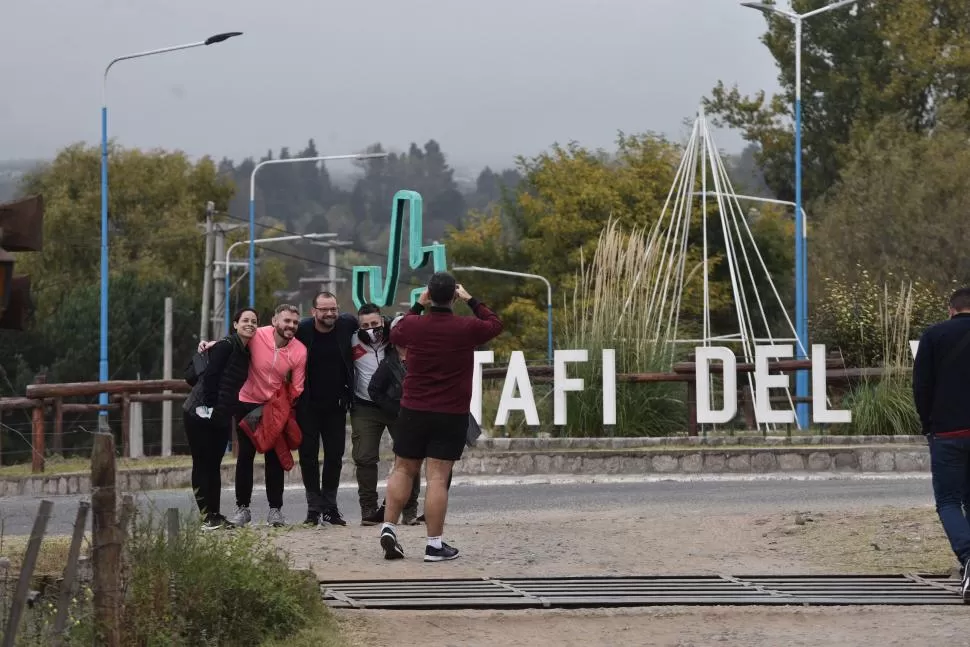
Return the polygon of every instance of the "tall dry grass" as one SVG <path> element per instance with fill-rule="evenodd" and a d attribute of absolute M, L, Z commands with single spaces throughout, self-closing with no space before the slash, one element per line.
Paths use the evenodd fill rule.
<path fill-rule="evenodd" d="M 577 284 L 572 295 L 566 298 L 564 324 L 564 348 L 589 350 L 589 361 L 570 368 L 570 373 L 585 379 L 585 390 L 568 394 L 566 434 L 573 436 L 604 436 L 602 420 L 602 349 L 615 349 L 616 373 L 668 372 L 677 356 L 674 345 L 668 343 L 681 323 L 664 293 L 674 291 L 689 278 L 670 270 L 662 252 L 659 227 L 636 228 L 624 233 L 612 219 L 601 232 L 593 257 L 588 263 L 582 258 Z M 662 435 L 684 430 L 687 416 L 684 385 L 668 383 L 631 384 L 617 383 L 617 424 L 614 433 L 625 436 Z"/>
<path fill-rule="evenodd" d="M 883 361 L 881 375 L 875 379 L 863 379 L 846 397 L 844 406 L 852 411 L 852 422 L 845 426 L 843 431 L 851 434 L 868 435 L 917 434 L 922 430 L 912 397 L 912 357 L 909 343 L 911 335 L 911 324 L 914 301 L 914 285 L 910 282 L 901 284 L 898 294 L 891 298 L 888 286 L 884 286 L 883 294 L 879 301 L 879 321 L 883 334 Z"/>

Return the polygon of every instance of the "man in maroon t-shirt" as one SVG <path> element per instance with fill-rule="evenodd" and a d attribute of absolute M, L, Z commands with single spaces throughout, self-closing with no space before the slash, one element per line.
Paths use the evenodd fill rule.
<path fill-rule="evenodd" d="M 387 560 L 404 558 L 404 552 L 397 539 L 394 526 L 411 491 L 413 480 L 419 476 L 422 463 L 427 458 L 426 476 L 425 515 L 428 539 L 424 560 L 434 562 L 456 559 L 458 550 L 441 541 L 448 500 L 448 482 L 453 463 L 461 458 L 465 444 L 469 422 L 475 349 L 501 334 L 503 325 L 494 312 L 472 297 L 447 272 L 436 272 L 418 301 L 391 332 L 391 344 L 408 348 L 408 369 L 404 380 L 400 411 L 393 436 L 394 440 L 395 463 L 387 482 L 385 520 L 381 530 L 380 542 Z M 465 301 L 476 317 L 457 317 L 452 308 L 456 298 Z M 422 317 L 425 308 L 430 305 L 430 311 Z"/>

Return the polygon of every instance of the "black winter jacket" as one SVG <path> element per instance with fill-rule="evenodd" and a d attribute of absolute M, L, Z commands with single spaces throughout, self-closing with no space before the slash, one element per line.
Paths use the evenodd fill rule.
<path fill-rule="evenodd" d="M 214 344 L 208 351 L 209 362 L 202 379 L 203 383 L 202 404 L 213 409 L 216 416 L 227 420 L 237 411 L 239 404 L 238 395 L 248 376 L 250 361 L 250 354 L 248 348 L 242 341 L 238 334 L 234 333 Z"/>
<path fill-rule="evenodd" d="M 358 327 L 357 317 L 347 313 L 342 313 L 337 318 L 333 333 L 338 336 L 337 342 L 340 348 L 344 364 L 343 368 L 345 381 L 344 390 L 340 398 L 341 405 L 346 409 L 351 408 L 353 401 L 354 377 L 354 364 L 351 353 L 351 339 Z M 311 382 L 320 371 L 332 370 L 336 367 L 318 366 L 313 365 L 311 350 L 315 331 L 314 320 L 311 316 L 300 321 L 295 337 L 307 347 L 307 363 L 305 375 L 304 389 L 297 403 L 298 408 L 307 408 L 310 404 Z"/>
<path fill-rule="evenodd" d="M 403 393 L 403 382 L 406 371 L 406 367 L 393 346 L 388 346 L 385 352 L 385 356 L 376 370 L 368 386 L 368 393 L 372 401 L 384 411 L 396 417 L 400 409 L 400 403 Z"/>
<path fill-rule="evenodd" d="M 913 390 L 915 405 L 922 423 L 923 433 L 928 435 L 958 431 L 970 430 L 970 336 L 970 313 L 960 313 L 950 319 L 931 326 L 922 334 L 913 366 Z"/>

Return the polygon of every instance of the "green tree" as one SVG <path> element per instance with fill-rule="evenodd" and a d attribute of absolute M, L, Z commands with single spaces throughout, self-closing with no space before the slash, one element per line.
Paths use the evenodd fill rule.
<path fill-rule="evenodd" d="M 970 172 L 970 151 L 966 144 L 970 134 L 970 112 L 966 106 L 951 103 L 944 107 L 933 132 L 925 135 L 911 131 L 905 115 L 886 118 L 877 124 L 869 134 L 860 134 L 849 147 L 840 180 L 823 200 L 818 211 L 825 215 L 814 230 L 811 242 L 815 283 L 828 276 L 855 282 L 866 272 L 878 283 L 897 281 L 905 277 L 934 286 L 941 295 L 952 288 L 954 281 L 965 281 L 970 274 L 970 261 L 964 251 L 965 242 L 970 235 L 970 186 L 966 183 Z"/>
<path fill-rule="evenodd" d="M 970 23 L 965 0 L 860 0 L 853 9 L 843 8 L 804 21 L 802 70 L 804 191 L 807 201 L 819 197 L 838 179 L 843 164 L 842 151 L 856 128 L 867 130 L 884 117 L 902 111 L 904 123 L 914 132 L 926 132 L 935 126 L 939 107 L 950 98 L 966 102 L 970 95 L 970 49 L 965 46 Z M 759 145 L 758 161 L 765 173 L 765 180 L 779 199 L 794 199 L 793 176 L 794 28 L 790 20 L 772 14 L 766 16 L 768 30 L 761 39 L 778 64 L 781 93 L 769 97 L 764 91 L 744 96 L 736 85 L 730 88 L 721 80 L 704 104 L 717 123 L 741 129 L 746 139 Z M 800 14 L 824 6 L 829 0 L 793 0 L 792 9 Z"/>
<path fill-rule="evenodd" d="M 600 234 L 610 217 L 624 228 L 654 225 L 662 213 L 684 151 L 680 147 L 654 134 L 630 136 L 620 134 L 615 154 L 585 149 L 577 144 L 553 147 L 550 151 L 530 159 L 518 159 L 523 180 L 501 205 L 482 213 L 472 212 L 464 228 L 451 231 L 446 241 L 451 265 L 479 265 L 532 273 L 546 277 L 553 284 L 555 309 L 561 309 L 576 285 L 581 259 L 591 260 Z M 502 313 L 515 302 L 517 325 L 505 327 L 508 332 L 495 342 L 496 350 L 525 350 L 535 360 L 545 356 L 545 337 L 532 328 L 544 320 L 545 286 L 539 281 L 475 273 L 461 277 L 473 294 L 479 294 Z M 790 235 L 783 223 L 770 214 L 752 226 L 756 237 L 769 242 L 761 251 L 777 285 L 783 283 L 791 265 L 785 241 Z M 712 307 L 720 313 L 712 319 L 727 321 L 731 302 L 726 265 L 712 258 Z M 691 285 L 686 289 L 687 312 L 699 315 L 702 299 L 699 287 Z M 700 224 L 696 224 L 691 239 L 698 241 Z M 530 303 L 534 313 L 524 313 Z M 719 244 L 715 236 L 712 246 Z"/>

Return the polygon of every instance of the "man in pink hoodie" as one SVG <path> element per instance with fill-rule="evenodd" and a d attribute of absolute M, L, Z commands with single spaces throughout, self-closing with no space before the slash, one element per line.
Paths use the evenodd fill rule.
<path fill-rule="evenodd" d="M 291 401 L 295 402 L 304 389 L 307 349 L 302 343 L 294 338 L 299 320 L 299 311 L 294 305 L 282 304 L 276 308 L 271 325 L 258 328 L 249 345 L 250 363 L 248 378 L 239 393 L 240 410 L 236 420 L 242 420 L 250 412 L 272 399 L 284 381 L 288 382 Z M 230 522 L 235 526 L 245 526 L 251 522 L 250 505 L 253 487 L 253 469 L 256 450 L 248 434 L 237 426 L 238 452 L 235 479 L 237 510 Z M 284 471 L 275 452 L 265 452 L 265 478 L 267 497 L 270 509 L 266 523 L 276 527 L 284 526 L 282 511 L 284 483 Z"/>

